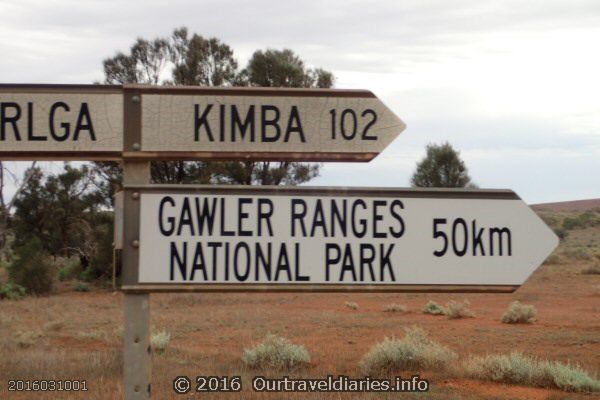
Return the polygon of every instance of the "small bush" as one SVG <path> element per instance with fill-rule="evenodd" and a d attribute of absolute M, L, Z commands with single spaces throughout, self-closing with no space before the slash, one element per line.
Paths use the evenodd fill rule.
<path fill-rule="evenodd" d="M 553 254 L 546 258 L 546 259 L 544 262 L 544 264 L 549 265 L 559 265 L 564 263 L 564 261 L 560 255 L 556 254 Z"/>
<path fill-rule="evenodd" d="M 121 339 L 122 337 L 123 339 L 124 331 L 124 327 L 121 325 L 118 326 L 118 327 L 113 330 L 113 331 L 115 335 L 116 336 Z"/>
<path fill-rule="evenodd" d="M 13 321 L 13 317 L 9 315 L 6 315 L 0 314 L 0 328 L 10 327 Z"/>
<path fill-rule="evenodd" d="M 588 392 L 600 392 L 600 381 L 596 380 L 578 366 L 566 365 L 561 363 L 531 358 L 517 352 L 513 352 L 509 355 L 490 355 L 483 357 L 473 357 L 466 361 L 465 368 L 467 374 L 471 377 L 483 380 L 550 388 L 557 388 L 565 391 Z"/>
<path fill-rule="evenodd" d="M 350 309 L 355 310 L 357 310 L 359 307 L 357 303 L 355 302 L 345 302 L 345 306 Z"/>
<path fill-rule="evenodd" d="M 442 315 L 446 313 L 445 312 L 444 308 L 437 303 L 431 300 L 423 307 L 422 312 L 426 314 L 438 315 Z"/>
<path fill-rule="evenodd" d="M 501 321 L 504 323 L 530 323 L 534 322 L 537 314 L 537 311 L 535 307 L 531 305 L 526 305 L 522 304 L 518 301 L 513 301 L 510 305 L 507 311 L 503 315 Z"/>
<path fill-rule="evenodd" d="M 156 353 L 161 354 L 165 352 L 167 347 L 170 342 L 171 336 L 167 331 L 164 330 L 151 334 L 151 343 L 152 347 Z"/>
<path fill-rule="evenodd" d="M 72 279 L 80 268 L 79 260 L 72 258 L 74 259 L 67 259 L 64 261 L 64 265 L 59 268 L 58 273 L 58 277 L 60 281 L 64 281 Z"/>
<path fill-rule="evenodd" d="M 73 290 L 79 292 L 88 292 L 90 289 L 90 287 L 88 283 L 79 281 L 80 282 L 76 282 L 73 286 Z"/>
<path fill-rule="evenodd" d="M 600 262 L 596 262 L 596 263 L 582 270 L 582 273 L 585 274 L 596 275 L 600 275 Z"/>
<path fill-rule="evenodd" d="M 87 332 L 79 332 L 77 333 L 77 337 L 78 339 L 87 340 L 100 340 L 104 338 L 105 336 L 103 332 L 99 331 L 89 331 Z"/>
<path fill-rule="evenodd" d="M 20 300 L 26 296 L 26 289 L 20 285 L 12 283 L 7 283 L 5 284 L 0 284 L 0 299 L 16 300 Z"/>
<path fill-rule="evenodd" d="M 49 331 L 56 332 L 61 330 L 65 325 L 65 323 L 61 320 L 57 320 L 55 321 L 51 321 L 47 323 L 43 326 L 44 331 Z"/>
<path fill-rule="evenodd" d="M 579 260 L 589 260 L 592 258 L 588 251 L 582 248 L 576 248 L 574 249 L 570 249 L 565 251 L 564 253 L 567 257 L 572 258 Z"/>
<path fill-rule="evenodd" d="M 29 292 L 35 294 L 45 294 L 51 292 L 53 283 L 52 274 L 52 266 L 49 260 L 49 257 L 43 248 L 41 241 L 37 238 L 33 238 L 22 246 L 16 249 L 16 260 L 9 266 L 9 277 L 12 282 L 22 286 Z"/>
<path fill-rule="evenodd" d="M 399 312 L 403 313 L 408 311 L 408 306 L 399 304 L 393 303 L 385 306 L 384 311 L 385 312 Z"/>
<path fill-rule="evenodd" d="M 470 304 L 466 299 L 464 302 L 460 302 L 450 301 L 447 305 L 444 310 L 445 315 L 450 319 L 470 318 L 475 317 L 475 314 L 468 308 Z"/>
<path fill-rule="evenodd" d="M 37 341 L 39 339 L 43 336 L 41 332 L 27 331 L 18 331 L 15 335 L 16 342 L 19 347 L 24 348 L 28 348 L 34 345 Z"/>
<path fill-rule="evenodd" d="M 388 373 L 400 370 L 444 369 L 457 359 L 456 353 L 444 346 L 428 338 L 427 333 L 419 327 L 411 327 L 405 329 L 406 333 L 403 339 L 389 338 L 385 338 L 383 342 L 378 343 L 372 347 L 369 351 L 361 360 L 359 365 L 365 374 Z"/>
<path fill-rule="evenodd" d="M 554 228 L 553 229 L 554 233 L 558 236 L 560 240 L 564 240 L 568 237 L 568 233 L 569 233 L 567 229 L 560 227 L 556 227 Z"/>
<path fill-rule="evenodd" d="M 256 369 L 294 370 L 310 363 L 310 355 L 304 346 L 292 344 L 285 338 L 270 334 L 265 339 L 263 342 L 250 349 L 245 349 L 242 358 L 242 362 L 251 368 Z"/>

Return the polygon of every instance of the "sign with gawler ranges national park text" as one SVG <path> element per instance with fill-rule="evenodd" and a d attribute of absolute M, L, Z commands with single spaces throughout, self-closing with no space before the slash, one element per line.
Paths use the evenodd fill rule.
<path fill-rule="evenodd" d="M 127 191 L 140 190 L 139 285 L 158 284 L 154 289 L 170 290 L 170 285 L 193 285 L 200 290 L 229 289 L 277 288 L 293 285 L 296 290 L 333 290 L 346 288 L 380 290 L 401 290 L 426 286 L 428 290 L 443 290 L 453 286 L 474 287 L 511 291 L 520 285 L 557 245 L 557 238 L 536 214 L 511 191 L 457 190 L 289 188 L 205 187 L 186 188 L 167 186 L 131 188 Z"/>

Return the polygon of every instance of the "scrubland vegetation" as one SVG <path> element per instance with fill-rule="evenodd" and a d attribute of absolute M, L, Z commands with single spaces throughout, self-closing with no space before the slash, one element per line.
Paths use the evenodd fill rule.
<path fill-rule="evenodd" d="M 534 306 L 521 304 L 519 301 L 515 301 L 511 303 L 507 311 L 503 315 L 501 319 L 503 323 L 533 323 L 538 312 Z"/>
<path fill-rule="evenodd" d="M 405 334 L 403 338 L 399 339 L 394 337 L 386 338 L 381 342 L 373 346 L 360 362 L 360 368 L 367 374 L 371 375 L 384 373 L 385 374 L 396 371 L 405 370 L 421 370 L 444 369 L 450 366 L 458 357 L 456 353 L 446 347 L 435 341 L 430 339 L 425 331 L 419 327 L 415 326 L 405 329 Z"/>
<path fill-rule="evenodd" d="M 309 354 L 305 347 L 301 345 L 292 344 L 288 339 L 271 334 L 269 334 L 262 342 L 251 348 L 245 349 L 242 358 L 244 364 L 253 369 L 267 369 L 279 371 L 281 370 L 290 371 L 295 370 L 310 363 L 311 359 Z"/>

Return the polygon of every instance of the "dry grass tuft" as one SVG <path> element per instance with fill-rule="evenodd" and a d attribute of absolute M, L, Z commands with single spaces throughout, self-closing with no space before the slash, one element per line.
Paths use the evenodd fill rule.
<path fill-rule="evenodd" d="M 105 334 L 101 331 L 89 331 L 87 332 L 78 332 L 76 337 L 79 339 L 84 340 L 102 340 L 105 336 Z"/>
<path fill-rule="evenodd" d="M 431 300 L 423 307 L 422 312 L 426 314 L 437 315 L 444 315 L 445 311 L 443 307 L 434 301 Z"/>
<path fill-rule="evenodd" d="M 386 312 L 397 312 L 404 313 L 408 311 L 408 306 L 399 304 L 393 303 L 385 306 L 383 311 Z"/>
<path fill-rule="evenodd" d="M 419 327 L 415 327 L 405 328 L 406 334 L 402 339 L 393 338 L 385 338 L 383 342 L 378 343 L 372 347 L 366 355 L 361 360 L 359 366 L 366 374 L 383 373 L 388 373 L 400 370 L 444 369 L 451 365 L 458 357 L 455 352 L 444 346 L 428 338 L 427 333 Z"/>
<path fill-rule="evenodd" d="M 600 392 L 600 381 L 592 377 L 585 371 L 578 366 L 561 364 L 562 363 L 532 358 L 517 352 L 513 352 L 509 355 L 490 355 L 483 357 L 471 357 L 464 364 L 467 375 L 474 378 L 491 381 L 549 388 L 557 388 L 565 391 L 578 392 Z"/>
<path fill-rule="evenodd" d="M 582 270 L 582 274 L 596 275 L 600 275 L 600 262 L 597 262 L 592 265 Z"/>
<path fill-rule="evenodd" d="M 33 346 L 43 335 L 40 331 L 17 331 L 15 335 L 15 341 L 17 345 L 21 348 L 28 348 Z"/>
<path fill-rule="evenodd" d="M 525 305 L 517 301 L 512 302 L 507 311 L 503 315 L 501 321 L 504 323 L 530 323 L 534 322 L 537 314 L 537 311 L 535 307 L 531 305 Z"/>
<path fill-rule="evenodd" d="M 304 346 L 292 344 L 288 339 L 269 334 L 263 342 L 250 349 L 245 349 L 242 358 L 243 363 L 249 367 L 255 369 L 294 370 L 309 364 L 311 360 L 308 352 Z"/>
<path fill-rule="evenodd" d="M 444 309 L 444 314 L 450 319 L 470 318 L 475 317 L 475 313 L 468 308 L 470 304 L 466 299 L 464 302 L 460 302 L 450 301 Z"/>
<path fill-rule="evenodd" d="M 53 320 L 55 321 L 50 321 L 44 324 L 43 326 L 43 330 L 47 332 L 57 332 L 63 329 L 65 325 L 64 321 L 60 320 Z"/>
<path fill-rule="evenodd" d="M 99 352 L 80 352 L 72 350 L 51 350 L 34 347 L 13 351 L 18 351 L 18 357 L 0 357 L 0 376 L 12 379 L 31 379 L 31 377 L 58 378 L 72 379 L 76 377 L 83 379 L 91 379 L 95 382 L 97 378 L 110 377 L 120 377 L 122 373 L 122 353 L 120 348 Z"/>
<path fill-rule="evenodd" d="M 164 330 L 151 334 L 151 345 L 154 351 L 158 354 L 163 354 L 168 346 L 170 342 L 171 338 L 171 334 Z"/>

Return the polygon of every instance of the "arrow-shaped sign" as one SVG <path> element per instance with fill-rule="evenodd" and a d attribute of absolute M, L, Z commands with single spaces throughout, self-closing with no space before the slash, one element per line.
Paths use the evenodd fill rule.
<path fill-rule="evenodd" d="M 193 160 L 197 159 L 228 160 L 273 160 L 370 161 L 406 128 L 404 123 L 368 90 L 248 88 L 226 88 L 81 85 L 20 85 L 0 84 L 0 157 L 7 159 L 115 159 L 124 158 L 154 160 Z"/>
<path fill-rule="evenodd" d="M 362 188 L 340 189 L 328 188 L 244 187 L 236 186 L 226 187 L 136 186 L 127 188 L 126 198 L 141 199 L 139 225 L 127 241 L 140 239 L 138 284 L 124 289 L 133 289 L 145 286 L 147 290 L 262 290 L 465 291 L 512 291 L 519 287 L 559 243 L 557 237 L 544 223 L 514 192 L 507 190 L 375 189 Z"/>

